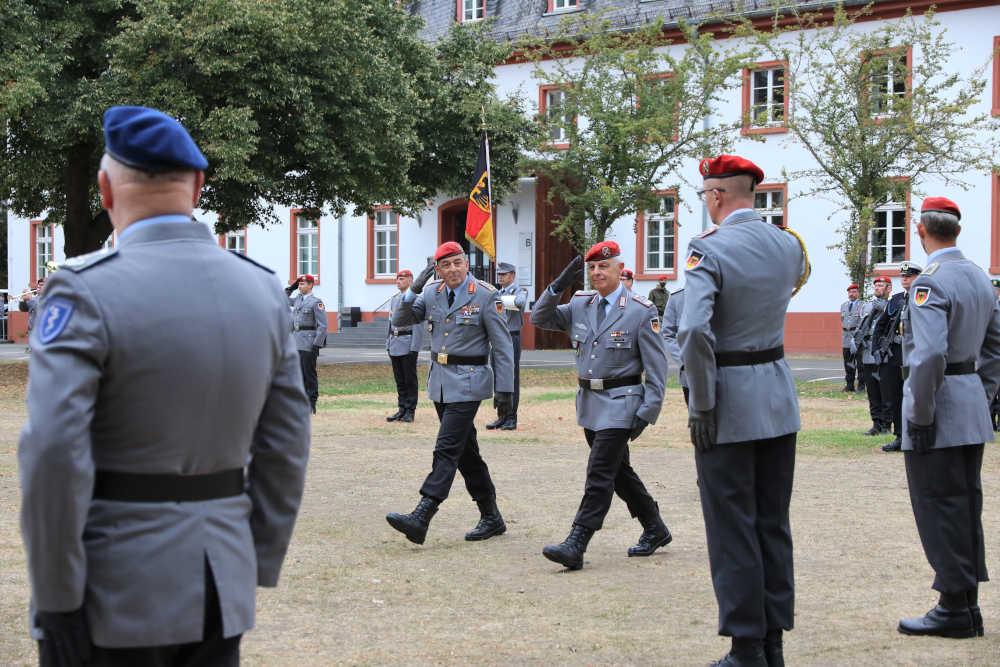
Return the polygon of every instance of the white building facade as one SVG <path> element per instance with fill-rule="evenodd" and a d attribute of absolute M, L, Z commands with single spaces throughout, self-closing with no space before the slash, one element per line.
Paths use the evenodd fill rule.
<path fill-rule="evenodd" d="M 325 300 L 329 312 L 358 307 L 364 320 L 385 313 L 387 300 L 395 293 L 394 276 L 403 267 L 419 272 L 439 244 L 452 239 L 463 243 L 466 200 L 437 197 L 417 217 L 403 217 L 386 208 L 377 208 L 373 218 L 323 215 L 317 220 L 306 219 L 297 209 L 275 207 L 281 225 L 254 227 L 219 238 L 220 245 L 237 250 L 274 269 L 283 282 L 305 272 L 318 277 L 315 293 Z M 740 140 L 735 152 L 759 164 L 767 176 L 758 190 L 756 206 L 765 217 L 798 231 L 808 247 L 813 270 L 811 279 L 791 302 L 786 328 L 786 349 L 795 352 L 839 352 L 839 306 L 850 281 L 838 251 L 827 248 L 840 239 L 836 228 L 848 215 L 827 199 L 800 197 L 810 184 L 782 181 L 781 174 L 812 167 L 811 156 L 791 140 L 782 125 L 787 99 L 781 63 L 760 63 L 745 74 L 743 86 L 717 109 L 718 117 L 731 120 L 745 116 L 748 104 L 754 104 L 754 117 L 770 120 L 747 131 L 763 134 L 763 141 Z M 618 220 L 606 237 L 619 243 L 627 266 L 636 273 L 634 291 L 645 294 L 656 285 L 657 276 L 666 274 L 671 292 L 684 287 L 682 265 L 688 241 L 710 224 L 692 185 L 681 185 L 677 191 L 664 186 L 656 209 Z M 553 212 L 546 202 L 544 186 L 527 176 L 494 213 L 497 259 L 517 265 L 517 282 L 527 288 L 533 299 L 563 267 L 573 252 L 551 237 Z M 973 187 L 966 191 L 927 182 L 917 184 L 923 192 L 952 198 L 961 208 L 963 228 L 958 244 L 968 257 L 993 275 L 1000 276 L 1000 174 L 970 173 L 960 176 Z M 937 16 L 948 40 L 959 45 L 949 64 L 954 72 L 971 72 L 1000 48 L 1000 2 L 957 2 L 938 1 Z M 9 219 L 8 230 L 8 289 L 13 295 L 45 274 L 45 262 L 64 260 L 62 229 L 43 220 Z M 915 194 L 881 206 L 871 241 L 877 275 L 899 276 L 895 266 L 905 260 L 926 264 L 915 226 L 921 198 Z M 494 78 L 501 96 L 517 90 L 543 107 L 554 102 L 551 93 L 533 77 L 531 63 L 498 64 Z M 455 20 L 477 20 L 498 10 L 491 0 L 420 2 L 430 31 Z M 538 21 L 558 18 L 559 13 L 589 10 L 591 5 L 634 7 L 649 14 L 661 7 L 694 4 L 682 2 L 623 0 L 616 3 L 579 0 L 539 0 Z M 1000 115 L 1000 59 L 994 58 L 985 93 L 973 111 Z M 901 3 L 886 2 L 874 6 L 884 17 L 856 25 L 857 30 L 871 30 L 899 15 Z M 535 332 L 529 324 L 524 331 L 525 348 L 561 345 L 560 338 Z M 685 178 L 671 177 L 672 183 L 699 183 L 695 159 L 683 166 Z M 474 270 L 481 277 L 492 276 L 487 260 L 475 250 L 470 254 Z M 217 218 L 212 212 L 199 212 L 195 217 L 211 225 Z M 524 13 L 531 3 L 521 3 L 516 11 Z M 920 55 L 911 54 L 909 68 Z"/>

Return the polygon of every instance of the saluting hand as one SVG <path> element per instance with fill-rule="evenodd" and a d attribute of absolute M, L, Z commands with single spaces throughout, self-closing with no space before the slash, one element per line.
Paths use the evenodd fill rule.
<path fill-rule="evenodd" d="M 708 410 L 692 410 L 689 416 L 689 426 L 692 443 L 699 452 L 707 452 L 714 446 L 717 433 L 714 413 L 714 409 Z"/>
<path fill-rule="evenodd" d="M 298 288 L 299 282 L 297 279 L 296 281 L 291 284 L 285 288 L 285 290 L 286 294 L 290 296 L 292 292 L 296 290 Z"/>
<path fill-rule="evenodd" d="M 557 294 L 564 291 L 583 277 L 583 265 L 584 263 L 582 255 L 577 255 L 564 269 L 551 284 L 552 291 Z"/>
<path fill-rule="evenodd" d="M 430 262 L 420 274 L 415 278 L 410 287 L 410 290 L 415 294 L 420 294 L 428 281 L 434 275 L 435 266 L 434 262 Z"/>

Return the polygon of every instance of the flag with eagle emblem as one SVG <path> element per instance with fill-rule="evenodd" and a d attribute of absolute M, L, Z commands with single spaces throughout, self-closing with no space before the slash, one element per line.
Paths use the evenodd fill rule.
<path fill-rule="evenodd" d="M 475 184 L 470 192 L 466 218 L 466 238 L 488 255 L 491 261 L 495 261 L 494 227 L 493 223 L 492 210 L 488 137 L 484 131 L 481 136 L 481 143 L 477 157 L 476 176 Z"/>

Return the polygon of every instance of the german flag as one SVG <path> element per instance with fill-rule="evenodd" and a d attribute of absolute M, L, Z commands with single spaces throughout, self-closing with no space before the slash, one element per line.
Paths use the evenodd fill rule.
<path fill-rule="evenodd" d="M 487 135 L 484 130 L 481 136 L 481 143 L 478 154 L 475 176 L 475 184 L 470 192 L 466 220 L 466 228 L 465 235 L 468 240 L 478 247 L 495 262 L 495 255 L 494 230 L 492 212 L 489 153 L 489 147 Z"/>

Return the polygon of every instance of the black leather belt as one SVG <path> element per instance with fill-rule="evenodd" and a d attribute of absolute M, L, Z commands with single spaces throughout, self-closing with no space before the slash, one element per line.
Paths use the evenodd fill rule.
<path fill-rule="evenodd" d="M 443 365 L 471 365 L 478 366 L 487 364 L 488 360 L 486 356 L 460 356 L 442 353 L 431 352 L 433 360 Z"/>
<path fill-rule="evenodd" d="M 412 335 L 412 330 L 400 331 L 395 331 L 395 329 L 392 333 L 393 336 L 401 337 L 402 336 L 408 336 Z"/>
<path fill-rule="evenodd" d="M 946 363 L 945 371 L 944 375 L 962 375 L 976 373 L 976 361 L 967 361 L 965 362 Z M 904 380 L 908 378 L 909 374 L 909 366 L 902 366 L 902 376 Z"/>
<path fill-rule="evenodd" d="M 243 468 L 207 474 L 193 475 L 135 473 L 101 470 L 96 470 L 93 499 L 129 502 L 190 502 L 216 499 L 241 495 L 244 491 L 244 479 Z"/>
<path fill-rule="evenodd" d="M 296 325 L 295 328 L 296 331 L 305 330 L 316 330 L 316 326 L 300 326 Z"/>
<path fill-rule="evenodd" d="M 638 385 L 642 383 L 641 376 L 629 376 L 625 377 L 596 379 L 578 378 L 579 386 L 594 391 L 599 391 L 611 389 L 619 387 Z"/>
<path fill-rule="evenodd" d="M 763 350 L 751 351 L 737 351 L 715 352 L 715 358 L 717 367 L 731 366 L 742 366 L 762 364 L 779 360 L 784 357 L 784 350 L 782 345 L 777 347 Z"/>

